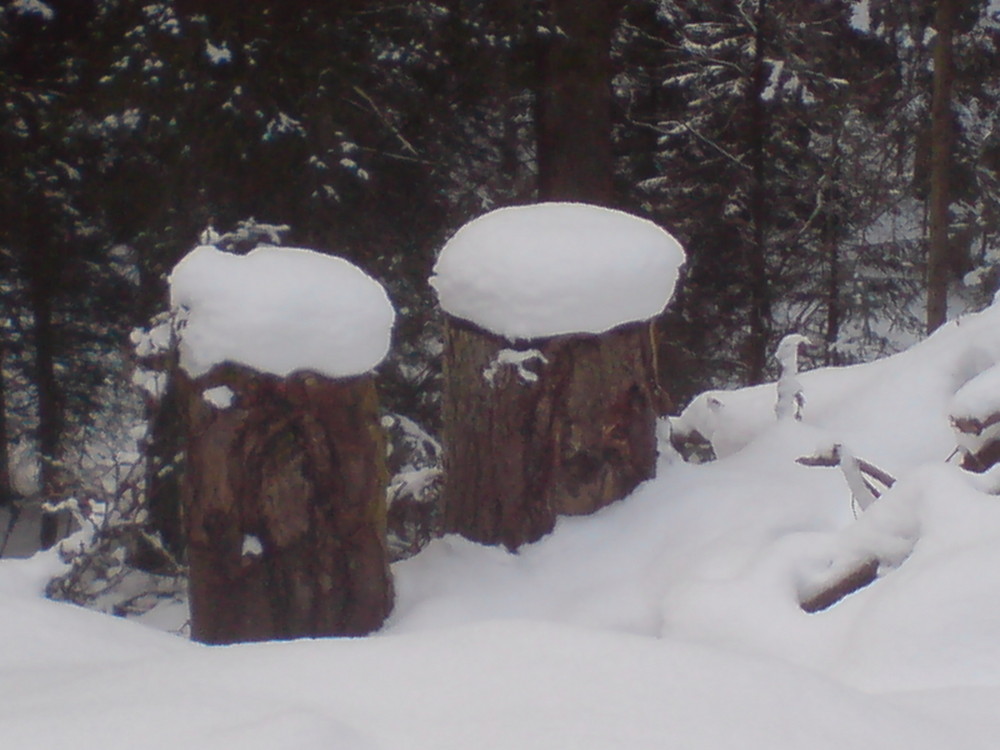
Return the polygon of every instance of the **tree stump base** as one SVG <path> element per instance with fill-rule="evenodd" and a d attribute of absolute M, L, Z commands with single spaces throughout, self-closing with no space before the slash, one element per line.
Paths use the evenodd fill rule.
<path fill-rule="evenodd" d="M 445 383 L 443 407 L 446 478 L 444 491 L 445 529 L 479 542 L 515 549 L 552 531 L 558 514 L 587 514 L 627 495 L 641 482 L 654 476 L 657 456 L 655 429 L 658 398 L 649 322 L 625 325 L 605 334 L 563 336 L 526 342 L 521 347 L 467 322 L 449 317 L 446 324 Z"/>
<path fill-rule="evenodd" d="M 284 379 L 225 363 L 194 380 L 179 370 L 177 378 L 187 436 L 187 452 L 182 492 L 189 567 L 192 638 L 209 644 L 319 636 L 361 635 L 379 628 L 392 607 L 392 590 L 385 539 L 385 441 L 378 421 L 376 392 L 371 375 L 333 381 L 311 373 L 296 373 Z M 227 391 L 204 392 L 225 386 Z"/>

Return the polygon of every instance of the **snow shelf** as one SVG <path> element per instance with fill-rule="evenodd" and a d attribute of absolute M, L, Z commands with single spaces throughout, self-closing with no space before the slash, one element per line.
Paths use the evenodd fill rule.
<path fill-rule="evenodd" d="M 245 256 L 227 253 L 207 244 L 197 247 L 177 264 L 170 276 L 171 307 L 177 314 L 181 366 L 194 378 L 223 362 L 232 362 L 282 377 L 296 371 L 312 371 L 334 378 L 364 374 L 379 364 L 388 352 L 395 313 L 382 286 L 347 260 L 304 249 L 262 245 Z"/>
<path fill-rule="evenodd" d="M 445 312 L 509 339 L 535 339 L 575 333 L 602 333 L 626 323 L 650 319 L 663 311 L 672 296 L 680 267 L 686 259 L 682 247 L 672 236 L 651 222 L 616 210 L 577 203 L 546 203 L 495 210 L 463 226 L 443 248 L 430 280 Z"/>

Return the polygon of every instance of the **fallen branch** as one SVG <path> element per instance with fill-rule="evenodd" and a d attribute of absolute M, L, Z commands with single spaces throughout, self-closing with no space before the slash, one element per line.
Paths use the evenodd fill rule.
<path fill-rule="evenodd" d="M 881 491 L 869 481 L 868 476 L 879 482 L 887 489 L 895 484 L 895 478 L 870 462 L 852 455 L 843 445 L 838 443 L 833 445 L 828 453 L 820 453 L 795 459 L 798 464 L 813 467 L 839 467 L 844 475 L 855 501 L 862 511 L 881 496 Z"/>

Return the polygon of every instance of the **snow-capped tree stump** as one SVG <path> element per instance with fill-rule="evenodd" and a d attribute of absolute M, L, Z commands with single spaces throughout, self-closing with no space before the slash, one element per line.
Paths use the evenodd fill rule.
<path fill-rule="evenodd" d="M 176 378 L 187 440 L 182 495 L 189 567 L 192 638 L 209 643 L 363 634 L 378 628 L 392 607 L 392 590 L 386 542 L 386 449 L 371 370 L 387 351 L 393 313 L 382 287 L 344 260 L 297 249 L 262 247 L 241 258 L 204 246 L 196 249 L 176 267 L 171 278 L 172 306 L 184 320 L 178 328 L 180 364 Z"/>
<path fill-rule="evenodd" d="M 622 498 L 655 473 L 658 382 L 649 320 L 663 310 L 672 293 L 683 253 L 674 239 L 653 224 L 616 211 L 578 204 L 542 204 L 493 212 L 464 227 L 443 250 L 432 280 L 447 314 L 443 414 L 445 529 L 476 541 L 516 548 L 551 531 L 559 514 L 587 514 Z"/>

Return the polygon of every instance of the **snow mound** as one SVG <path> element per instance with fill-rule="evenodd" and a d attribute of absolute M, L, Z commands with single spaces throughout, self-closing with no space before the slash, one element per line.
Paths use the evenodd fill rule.
<path fill-rule="evenodd" d="M 510 339 L 534 339 L 574 333 L 601 333 L 626 323 L 648 319 L 662 312 L 671 298 L 685 254 L 678 241 L 652 222 L 612 209 L 573 203 L 545 203 L 495 210 L 465 225 L 443 248 L 430 280 L 445 312 Z"/>
<path fill-rule="evenodd" d="M 298 248 L 261 246 L 244 256 L 227 253 L 207 244 L 197 247 L 176 265 L 170 277 L 171 307 L 179 315 L 180 364 L 193 378 L 204 374 L 216 365 L 228 361 L 282 377 L 295 371 L 308 370 L 332 377 L 347 377 L 362 374 L 377 366 L 388 352 L 395 313 L 381 285 L 345 259 Z"/>
<path fill-rule="evenodd" d="M 950 417 L 983 419 L 1000 410 L 1000 303 L 978 313 L 967 314 L 940 327 L 931 337 L 903 352 L 874 362 L 843 367 L 823 367 L 797 375 L 807 405 L 803 417 L 805 421 L 828 429 L 861 456 L 897 473 L 924 462 L 947 457 L 957 444 Z M 669 419 L 675 436 L 683 438 L 698 433 L 711 443 L 720 459 L 741 451 L 776 425 L 774 405 L 777 392 L 774 382 L 728 391 L 708 391 L 697 396 L 679 416 Z M 913 427 L 913 411 L 926 418 L 919 429 Z"/>

